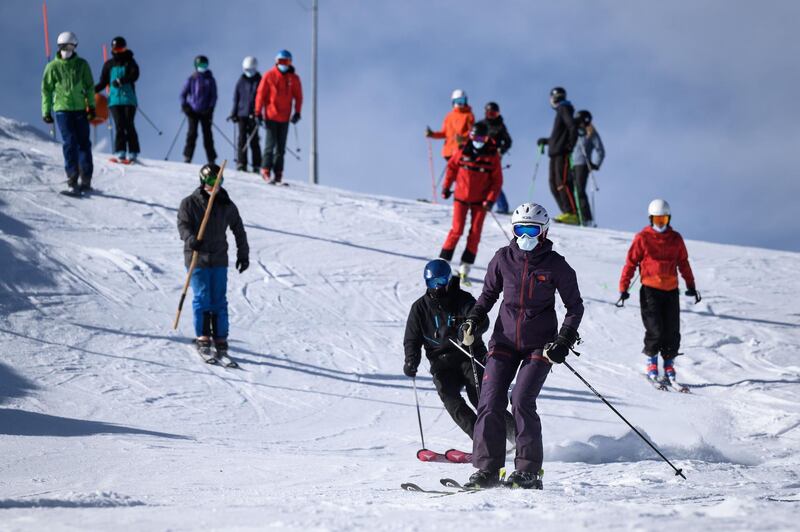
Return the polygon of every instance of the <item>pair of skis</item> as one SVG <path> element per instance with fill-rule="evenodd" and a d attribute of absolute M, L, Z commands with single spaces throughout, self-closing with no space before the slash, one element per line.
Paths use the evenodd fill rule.
<path fill-rule="evenodd" d="M 228 355 L 227 351 L 223 352 L 216 352 L 213 354 L 206 354 L 201 350 L 195 346 L 195 349 L 205 363 L 212 365 L 220 365 L 229 368 L 238 368 L 240 367 L 238 363 Z"/>
<path fill-rule="evenodd" d="M 449 478 L 443 478 L 439 480 L 443 487 L 456 489 L 456 491 L 430 490 L 423 488 L 416 484 L 408 482 L 401 484 L 401 488 L 406 491 L 424 493 L 444 496 L 449 495 L 453 495 L 459 493 L 468 493 L 480 491 L 480 489 L 472 489 L 466 488 L 458 482 Z"/>
<path fill-rule="evenodd" d="M 472 453 L 469 453 L 455 449 L 449 449 L 444 454 L 426 449 L 420 449 L 417 453 L 417 457 L 420 461 L 427 462 L 452 463 L 458 463 L 462 464 L 467 463 L 471 463 L 472 459 Z"/>
<path fill-rule="evenodd" d="M 660 391 L 674 391 L 680 393 L 690 394 L 691 392 L 687 386 L 670 379 L 666 376 L 659 378 L 654 378 L 646 375 L 647 380 L 652 384 L 654 388 Z"/>

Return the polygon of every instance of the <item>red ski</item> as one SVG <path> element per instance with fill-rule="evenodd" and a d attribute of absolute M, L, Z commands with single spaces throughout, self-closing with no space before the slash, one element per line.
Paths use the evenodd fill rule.
<path fill-rule="evenodd" d="M 472 454 L 454 449 L 447 450 L 444 454 L 426 449 L 420 449 L 417 453 L 417 457 L 420 461 L 427 462 L 452 463 L 471 463 L 472 458 Z"/>
<path fill-rule="evenodd" d="M 439 453 L 426 449 L 421 449 L 417 451 L 417 457 L 420 461 L 427 462 L 448 462 L 448 461 L 444 454 Z"/>
<path fill-rule="evenodd" d="M 133 164 L 134 160 L 124 159 L 120 159 L 116 157 L 112 157 L 108 159 L 110 160 L 109 161 L 113 163 L 122 164 L 128 165 Z"/>

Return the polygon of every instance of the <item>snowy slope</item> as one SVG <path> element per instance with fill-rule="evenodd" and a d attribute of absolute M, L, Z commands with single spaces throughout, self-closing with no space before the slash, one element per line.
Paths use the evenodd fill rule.
<path fill-rule="evenodd" d="M 693 386 L 693 395 L 657 392 L 642 378 L 641 325 L 635 296 L 623 310 L 613 307 L 620 268 L 632 234 L 556 226 L 550 237 L 577 270 L 586 305 L 581 358 L 569 361 L 684 470 L 689 480 L 679 479 L 564 367 L 553 370 L 539 401 L 545 436 L 545 492 L 493 491 L 440 498 L 400 491 L 399 484 L 409 480 L 434 489 L 443 475 L 466 480 L 471 466 L 417 462 L 419 439 L 411 384 L 402 374 L 402 335 L 409 305 L 422 293 L 421 272 L 426 259 L 436 255 L 449 225 L 450 208 L 293 183 L 287 188 L 267 187 L 255 175 L 227 171 L 225 186 L 243 214 L 251 247 L 251 268 L 242 275 L 232 271 L 229 282 L 233 353 L 241 360 L 241 371 L 207 366 L 190 350 L 190 307 L 176 334 L 170 327 L 185 274 L 175 222 L 177 205 L 196 185 L 196 166 L 148 160 L 135 168 L 112 165 L 96 154 L 95 197 L 75 200 L 57 194 L 64 180 L 60 147 L 23 125 L 0 117 L 0 459 L 0 530 L 187 530 L 205 528 L 307 530 L 392 529 L 582 528 L 791 529 L 800 501 L 800 386 L 799 254 L 688 241 L 689 252 L 704 299 L 698 306 L 682 300 L 683 352 L 678 364 L 679 379 Z M 444 412 L 424 367 L 420 377 L 423 424 L 430 449 L 469 448 L 469 441 Z M 505 243 L 500 229 L 488 221 L 475 275 L 480 277 L 494 250 Z"/>

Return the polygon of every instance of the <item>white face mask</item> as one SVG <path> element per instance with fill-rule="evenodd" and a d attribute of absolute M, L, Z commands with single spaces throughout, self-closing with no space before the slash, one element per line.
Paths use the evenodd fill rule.
<path fill-rule="evenodd" d="M 255 70 L 248 69 L 243 71 L 246 77 L 250 78 L 254 76 L 256 72 Z"/>
<path fill-rule="evenodd" d="M 277 67 L 280 72 L 285 73 L 289 70 L 289 65 L 278 64 Z"/>
<path fill-rule="evenodd" d="M 523 235 L 515 238 L 520 249 L 524 251 L 531 251 L 537 246 L 538 242 L 538 238 L 534 238 L 527 235 Z"/>
<path fill-rule="evenodd" d="M 472 143 L 475 149 L 476 149 L 480 150 L 485 144 L 485 142 L 478 142 L 473 140 Z"/>
<path fill-rule="evenodd" d="M 198 66 L 197 69 L 198 72 L 203 73 L 207 71 L 208 69 L 208 67 L 207 66 L 203 67 L 202 66 Z"/>
<path fill-rule="evenodd" d="M 60 54 L 62 59 L 69 59 L 73 54 L 75 52 L 71 49 L 66 48 L 59 51 Z"/>
<path fill-rule="evenodd" d="M 653 224 L 652 226 L 654 230 L 660 233 L 662 233 L 666 231 L 668 227 L 668 225 L 660 226 Z"/>

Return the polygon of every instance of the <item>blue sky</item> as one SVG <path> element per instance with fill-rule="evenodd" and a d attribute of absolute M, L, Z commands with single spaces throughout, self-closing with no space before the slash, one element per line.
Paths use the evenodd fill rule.
<path fill-rule="evenodd" d="M 602 227 L 637 231 L 646 224 L 646 208 L 652 197 L 665 197 L 673 206 L 673 226 L 688 238 L 800 251 L 795 211 L 800 193 L 796 92 L 800 78 L 800 40 L 794 26 L 800 18 L 800 4 L 795 2 L 695 1 L 496 1 L 412 1 L 320 0 L 320 179 L 325 185 L 410 198 L 431 197 L 425 126 L 437 127 L 448 110 L 451 90 L 464 88 L 479 117 L 486 100 L 498 101 L 515 143 L 506 161 L 505 188 L 512 205 L 528 200 L 536 153 L 534 140 L 549 133 L 554 115 L 546 100 L 550 87 L 564 85 L 577 109 L 590 109 L 608 152 L 607 161 L 598 175 L 597 220 Z M 281 47 L 291 50 L 308 96 L 310 92 L 310 0 L 254 1 L 141 1 L 120 3 L 91 0 L 49 0 L 51 44 L 60 31 L 71 30 L 79 36 L 78 53 L 89 60 L 96 78 L 102 64 L 101 46 L 117 34 L 125 36 L 143 71 L 138 90 L 141 108 L 165 132 L 160 138 L 140 116 L 138 122 L 144 157 L 163 158 L 181 121 L 178 94 L 197 54 L 208 55 L 221 92 L 215 121 L 230 138 L 233 128 L 225 121 L 243 56 L 257 55 L 263 71 Z M 0 57 L 0 115 L 41 125 L 39 88 L 44 59 L 40 1 L 4 0 L 0 4 L 0 22 L 7 49 Z M 288 157 L 286 177 L 306 180 L 310 109 L 307 105 L 298 128 L 301 162 Z M 555 211 L 546 183 L 546 162 L 542 161 L 532 198 Z M 232 158 L 233 150 L 218 135 L 216 141 L 221 156 Z M 439 142 L 434 147 L 437 176 L 442 167 Z M 178 159 L 182 138 L 171 157 Z M 297 147 L 290 131 L 289 148 Z"/>

